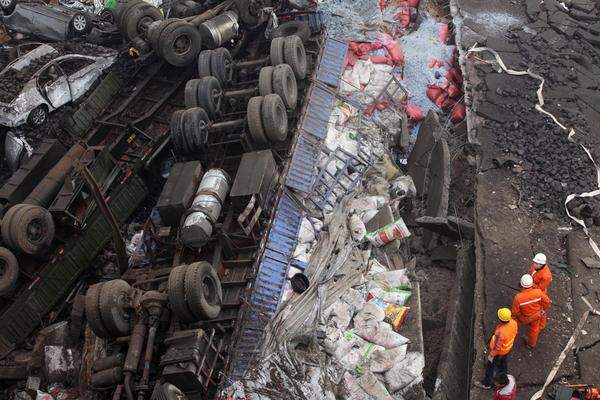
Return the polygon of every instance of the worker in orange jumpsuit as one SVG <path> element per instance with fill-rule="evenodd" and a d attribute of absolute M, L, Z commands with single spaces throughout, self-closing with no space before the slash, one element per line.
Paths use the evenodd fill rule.
<path fill-rule="evenodd" d="M 536 287 L 543 291 L 546 295 L 549 286 L 552 281 L 552 274 L 548 265 L 546 255 L 542 253 L 538 253 L 532 260 L 532 263 L 529 270 L 529 275 L 533 276 L 534 287 Z M 544 329 L 546 325 L 547 321 L 547 314 L 544 314 L 541 322 L 540 329 Z"/>
<path fill-rule="evenodd" d="M 502 308 L 498 310 L 497 315 L 500 322 L 497 326 L 489 342 L 489 353 L 487 358 L 485 374 L 483 381 L 474 383 L 476 386 L 485 389 L 490 389 L 492 384 L 495 371 L 506 373 L 508 368 L 508 355 L 512 349 L 516 337 L 518 332 L 518 324 L 512 317 L 511 309 L 506 308 Z"/>
<path fill-rule="evenodd" d="M 534 287 L 533 277 L 527 273 L 521 277 L 520 284 L 523 290 L 516 294 L 513 301 L 512 310 L 512 315 L 520 325 L 529 325 L 527 343 L 527 347 L 531 349 L 536 346 L 543 317 L 546 313 L 550 305 L 550 298 L 540 289 Z"/>

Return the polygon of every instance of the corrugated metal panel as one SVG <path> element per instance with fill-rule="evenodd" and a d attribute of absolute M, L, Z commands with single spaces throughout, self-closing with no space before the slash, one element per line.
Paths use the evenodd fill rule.
<path fill-rule="evenodd" d="M 291 257 L 296 246 L 302 218 L 302 211 L 288 195 L 284 194 L 281 198 L 270 229 L 263 255 L 260 262 L 251 297 L 242 322 L 242 328 L 232 356 L 230 379 L 237 379 L 242 377 L 253 355 L 264 332 L 265 327 L 277 311 L 285 287 L 287 272 L 291 263 Z"/>
<path fill-rule="evenodd" d="M 310 193 L 315 179 L 317 164 L 321 146 L 321 142 L 304 132 L 300 132 L 300 136 L 292 158 L 286 181 L 286 186 L 304 193 Z"/>
<path fill-rule="evenodd" d="M 321 60 L 317 73 L 317 80 L 333 87 L 338 87 L 345 63 L 346 56 L 348 47 L 346 43 L 328 37 L 325 42 Z"/>
<path fill-rule="evenodd" d="M 314 85 L 310 93 L 307 107 L 301 123 L 301 129 L 309 133 L 322 140 L 326 137 L 328 129 L 328 124 L 333 108 L 333 103 L 335 96 L 332 92 L 326 90 L 317 85 Z"/>

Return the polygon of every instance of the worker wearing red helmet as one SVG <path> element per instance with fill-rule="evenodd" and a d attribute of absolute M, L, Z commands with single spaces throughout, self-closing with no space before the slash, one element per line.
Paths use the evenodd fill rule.
<path fill-rule="evenodd" d="M 546 255 L 542 253 L 538 253 L 532 260 L 532 263 L 529 270 L 529 275 L 533 277 L 534 287 L 540 288 L 546 295 L 549 286 L 552 281 L 552 274 L 549 267 L 547 263 L 547 259 Z M 544 314 L 541 321 L 540 329 L 544 329 L 546 325 L 547 321 L 547 314 Z"/>
<path fill-rule="evenodd" d="M 527 347 L 531 349 L 536 346 L 541 326 L 543 316 L 545 315 L 550 305 L 550 299 L 542 290 L 534 286 L 533 276 L 526 274 L 521 277 L 520 284 L 523 289 L 515 295 L 512 308 L 512 315 L 520 325 L 526 325 L 529 327 L 528 332 Z"/>

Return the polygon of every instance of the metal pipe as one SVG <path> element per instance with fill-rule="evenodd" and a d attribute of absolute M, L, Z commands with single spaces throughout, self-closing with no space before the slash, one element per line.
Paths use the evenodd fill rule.
<path fill-rule="evenodd" d="M 85 147 L 79 144 L 74 144 L 58 162 L 46 175 L 22 203 L 47 207 L 51 204 L 54 198 L 60 190 L 67 176 L 73 168 L 73 164 L 75 160 L 80 158 L 85 153 Z"/>
<path fill-rule="evenodd" d="M 234 4 L 234 0 L 228 0 L 208 10 L 201 14 L 196 16 L 192 16 L 184 18 L 185 21 L 189 22 L 194 25 L 198 26 L 204 22 L 215 17 L 223 11 L 228 9 Z"/>
<path fill-rule="evenodd" d="M 244 61 L 236 62 L 233 66 L 237 69 L 250 68 L 254 67 L 263 66 L 268 64 L 270 60 L 268 56 L 264 58 L 260 58 L 260 59 Z"/>
<path fill-rule="evenodd" d="M 150 366 L 153 354 L 155 338 L 157 332 L 157 328 L 156 323 L 150 327 L 149 331 L 144 360 L 144 367 L 142 377 L 139 383 L 140 390 L 138 394 L 138 400 L 145 400 L 145 391 L 147 388 L 150 372 Z"/>
<path fill-rule="evenodd" d="M 227 98 L 245 97 L 250 96 L 257 94 L 257 88 L 250 88 L 246 89 L 242 89 L 227 91 L 223 93 L 223 96 Z"/>
<path fill-rule="evenodd" d="M 78 159 L 73 162 L 74 167 L 82 174 L 92 194 L 96 204 L 103 215 L 111 227 L 115 249 L 117 256 L 117 262 L 122 275 L 128 267 L 128 258 L 126 253 L 125 244 L 119 228 L 119 226 L 112 212 L 108 206 L 101 193 L 98 185 L 95 179 L 87 167 L 82 164 Z"/>
<path fill-rule="evenodd" d="M 140 322 L 134 326 L 130 339 L 128 352 L 125 361 L 123 370 L 127 372 L 136 372 L 138 367 L 139 361 L 141 354 L 146 332 L 146 327 L 144 323 Z"/>
<path fill-rule="evenodd" d="M 243 127 L 245 124 L 245 120 L 243 119 L 235 119 L 237 120 L 226 121 L 215 123 L 209 126 L 210 133 L 211 132 L 222 131 L 226 131 L 235 129 Z"/>
<path fill-rule="evenodd" d="M 132 372 L 125 372 L 125 377 L 124 384 L 125 388 L 126 396 L 128 400 L 135 400 L 133 396 L 132 390 L 131 388 L 132 376 Z"/>

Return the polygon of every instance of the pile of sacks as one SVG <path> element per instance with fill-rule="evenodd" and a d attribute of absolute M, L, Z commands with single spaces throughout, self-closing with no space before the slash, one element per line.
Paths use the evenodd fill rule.
<path fill-rule="evenodd" d="M 402 394 L 413 386 L 421 383 L 425 357 L 420 352 L 408 351 L 410 340 L 404 336 L 400 332 L 409 309 L 406 305 L 411 295 L 412 285 L 405 270 L 388 271 L 382 264 L 373 259 L 369 263 L 369 270 L 364 284 L 350 289 L 324 312 L 325 330 L 326 337 L 323 342 L 323 346 L 328 354 L 332 356 L 343 370 L 343 386 L 347 392 L 346 399 L 388 399 L 401 398 Z"/>

